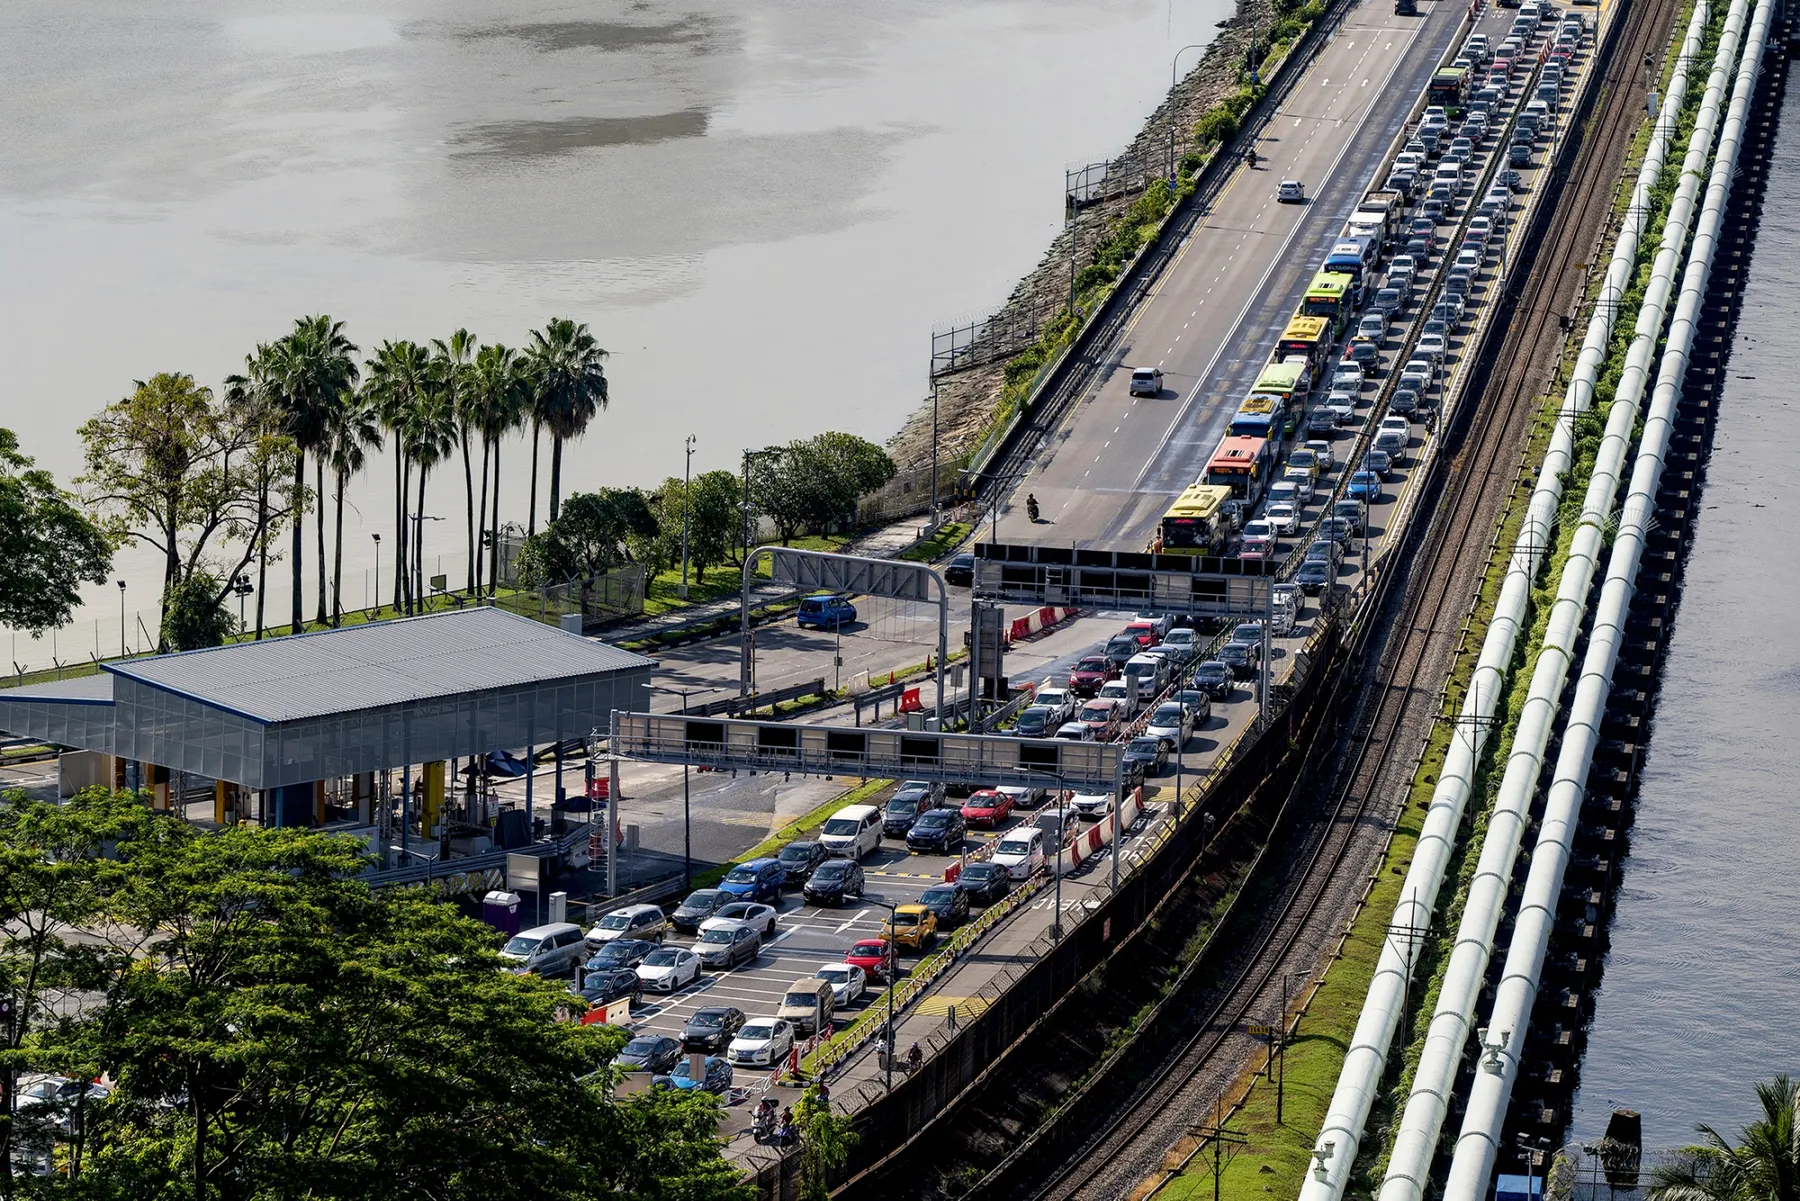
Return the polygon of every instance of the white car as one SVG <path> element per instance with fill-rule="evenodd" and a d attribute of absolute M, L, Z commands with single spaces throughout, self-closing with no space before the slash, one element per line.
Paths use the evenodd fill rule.
<path fill-rule="evenodd" d="M 1083 722 L 1074 721 L 1066 723 L 1057 729 L 1054 738 L 1059 740 L 1083 742 L 1096 740 L 1093 728 Z"/>
<path fill-rule="evenodd" d="M 1169 701 L 1160 706 L 1153 714 L 1144 731 L 1145 736 L 1158 738 L 1168 744 L 1171 749 L 1178 751 L 1185 745 L 1192 732 L 1192 718 L 1184 705 L 1177 701 Z"/>
<path fill-rule="evenodd" d="M 745 1024 L 728 1046 L 726 1059 L 733 1065 L 773 1065 L 785 1059 L 794 1043 L 794 1028 L 788 1021 L 771 1018 L 755 1018 Z"/>
<path fill-rule="evenodd" d="M 1055 726 L 1072 719 L 1075 711 L 1075 698 L 1066 688 L 1051 686 L 1043 686 L 1038 689 L 1032 703 L 1040 707 L 1048 707 L 1054 711 L 1046 723 L 1047 726 Z"/>
<path fill-rule="evenodd" d="M 1133 682 L 1121 678 L 1109 681 L 1101 687 L 1096 696 L 1101 699 L 1111 699 L 1119 701 L 1122 707 L 1124 719 L 1128 719 L 1135 715 L 1138 707 L 1138 689 Z"/>
<path fill-rule="evenodd" d="M 712 916 L 699 924 L 697 933 L 702 935 L 710 929 L 743 925 L 757 928 L 765 943 L 773 938 L 777 930 L 778 910 L 767 904 L 752 902 L 734 902 L 724 906 Z"/>
<path fill-rule="evenodd" d="M 1301 524 L 1300 508 L 1290 501 L 1269 506 L 1265 513 L 1266 518 L 1283 536 L 1290 536 L 1298 532 Z"/>
<path fill-rule="evenodd" d="M 1163 644 L 1177 649 L 1189 659 L 1198 653 L 1201 645 L 1196 631 L 1189 627 L 1179 627 L 1170 631 L 1164 638 Z"/>
<path fill-rule="evenodd" d="M 1414 349 L 1414 354 L 1440 361 L 1446 353 L 1447 345 L 1443 335 L 1435 333 L 1422 334 Z"/>
<path fill-rule="evenodd" d="M 831 963 L 820 966 L 815 972 L 815 976 L 828 982 L 832 987 L 835 1008 L 841 1010 L 864 995 L 867 990 L 867 975 L 861 967 L 846 963 Z"/>
<path fill-rule="evenodd" d="M 1315 453 L 1322 474 L 1330 473 L 1335 467 L 1335 457 L 1329 440 L 1319 439 L 1305 441 L 1302 447 Z"/>
<path fill-rule="evenodd" d="M 645 989 L 672 993 L 692 983 L 701 976 L 701 967 L 698 955 L 688 950 L 672 947 L 662 947 L 652 952 L 636 966 L 635 970 Z"/>
<path fill-rule="evenodd" d="M 1278 184 L 1277 197 L 1278 202 L 1285 203 L 1298 203 L 1304 201 L 1304 190 L 1303 185 L 1300 181 L 1292 180 L 1283 180 Z"/>
<path fill-rule="evenodd" d="M 1048 794 L 1046 789 L 1012 785 L 1014 786 L 1000 786 L 996 789 L 1009 799 L 1015 808 L 1035 808 L 1047 799 Z"/>
<path fill-rule="evenodd" d="M 1093 793 L 1076 792 L 1071 796 L 1069 807 L 1084 818 L 1097 819 L 1109 812 L 1114 798 L 1109 792 Z"/>

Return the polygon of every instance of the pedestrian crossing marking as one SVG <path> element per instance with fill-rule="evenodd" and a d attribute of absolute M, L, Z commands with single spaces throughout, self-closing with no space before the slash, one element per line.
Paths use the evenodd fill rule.
<path fill-rule="evenodd" d="M 931 994 L 922 998 L 915 1004 L 914 1013 L 921 1015 L 945 1017 L 950 1006 L 955 1005 L 959 1019 L 976 1016 L 988 1007 L 991 1003 L 987 998 L 978 996 L 974 997 L 950 996 Z"/>

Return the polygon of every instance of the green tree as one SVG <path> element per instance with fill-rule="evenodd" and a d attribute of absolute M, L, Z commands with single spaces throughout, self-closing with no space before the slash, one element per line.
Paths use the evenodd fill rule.
<path fill-rule="evenodd" d="M 79 601 L 82 583 L 104 583 L 111 563 L 112 546 L 104 530 L 78 508 L 74 497 L 58 489 L 50 473 L 34 466 L 34 460 L 22 453 L 17 436 L 10 430 L 0 428 L 0 624 L 36 632 L 65 624 Z"/>
<path fill-rule="evenodd" d="M 1649 1194 L 1650 1201 L 1800 1201 L 1800 1083 L 1783 1074 L 1755 1086 L 1762 1116 L 1744 1127 L 1735 1145 L 1709 1124 L 1696 1126 L 1703 1142 L 1684 1148 L 1674 1164 L 1656 1169 Z"/>
<path fill-rule="evenodd" d="M 472 411 L 483 442 L 483 476 L 481 514 L 487 514 L 491 463 L 492 504 L 491 519 L 487 521 L 488 565 L 488 588 L 497 589 L 501 526 L 499 515 L 501 471 L 501 446 L 504 438 L 521 426 L 531 396 L 529 381 L 522 361 L 516 353 L 502 344 L 491 344 L 480 349 L 473 364 Z"/>
<path fill-rule="evenodd" d="M 306 495 L 305 468 L 309 457 L 314 460 L 317 485 L 313 494 L 321 505 L 332 409 L 341 395 L 354 389 L 361 375 L 354 358 L 358 348 L 343 334 L 343 323 L 322 314 L 296 319 L 293 331 L 278 342 L 278 407 L 283 419 L 283 428 L 293 447 L 293 487 L 296 498 Z M 303 630 L 303 524 L 296 517 L 291 528 L 292 633 Z M 328 618 L 323 552 L 324 516 L 322 506 L 315 511 L 319 556 L 317 620 L 322 625 Z"/>
<path fill-rule="evenodd" d="M 565 317 L 549 320 L 543 330 L 533 330 L 526 357 L 534 385 L 534 458 L 531 521 L 535 532 L 536 466 L 535 427 L 547 428 L 553 441 L 549 489 L 549 518 L 553 523 L 559 515 L 562 459 L 564 442 L 583 435 L 595 416 L 609 405 L 609 387 L 603 364 L 609 353 L 600 347 L 586 325 Z"/>
<path fill-rule="evenodd" d="M 634 558 L 635 552 L 658 537 L 659 525 L 646 495 L 634 489 L 601 489 L 595 492 L 573 494 L 556 520 L 551 521 L 541 533 L 527 537 L 521 555 L 521 578 L 530 586 L 545 586 L 595 576 Z"/>
<path fill-rule="evenodd" d="M 203 571 L 197 571 L 185 577 L 164 594 L 159 644 L 170 651 L 181 651 L 220 646 L 237 631 L 237 622 L 224 603 L 225 591 L 216 578 Z"/>
<path fill-rule="evenodd" d="M 13 795 L 0 802 L 0 863 L 8 867 L 0 892 L 0 933 L 0 969 L 42 979 L 7 1062 L 16 1069 L 106 1073 L 115 1087 L 76 1127 L 78 1141 L 40 1124 L 58 1156 L 52 1195 L 116 1198 L 397 1198 L 403 1201 L 588 1201 L 624 1197 L 735 1201 L 748 1195 L 718 1148 L 716 1103 L 709 1097 L 612 1098 L 608 1062 L 624 1039 L 618 1030 L 557 1020 L 570 999 L 564 985 L 497 970 L 492 932 L 420 890 L 372 892 L 356 878 L 369 862 L 360 841 L 298 830 L 229 829 L 208 834 L 124 799 L 93 791 L 60 808 Z M 64 943 L 67 928 L 87 932 Z"/>
<path fill-rule="evenodd" d="M 795 1116 L 801 1135 L 801 1201 L 829 1201 L 829 1176 L 842 1168 L 859 1139 L 848 1117 L 834 1112 L 828 1100 L 814 1085 L 807 1088 Z"/>
<path fill-rule="evenodd" d="M 883 449 L 851 434 L 828 432 L 781 447 L 757 471 L 753 493 L 758 507 L 774 521 L 785 545 L 804 528 L 822 532 L 855 524 L 859 498 L 891 481 L 897 469 Z"/>
<path fill-rule="evenodd" d="M 332 469 L 334 480 L 333 494 L 335 530 L 333 548 L 332 625 L 340 625 L 342 612 L 343 522 L 346 490 L 349 479 L 365 468 L 370 450 L 381 445 L 382 433 L 379 415 L 371 399 L 364 393 L 347 392 L 340 395 L 330 414 L 323 454 Z"/>
<path fill-rule="evenodd" d="M 429 352 L 414 342 L 383 342 L 367 365 L 366 393 L 392 441 L 395 467 L 394 608 L 403 609 L 411 595 L 408 547 L 410 533 L 408 520 L 410 463 L 407 451 L 407 431 L 412 411 L 434 387 L 434 371 Z"/>
<path fill-rule="evenodd" d="M 248 527 L 246 553 L 253 553 L 257 561 L 255 636 L 259 641 L 264 634 L 269 562 L 280 554 L 273 546 L 285 522 L 293 516 L 293 497 L 286 484 L 284 467 L 293 451 L 283 431 L 279 407 L 281 355 L 272 345 L 260 344 L 245 360 L 245 372 L 225 377 L 224 398 L 233 422 L 242 425 L 251 439 L 249 470 L 255 495 L 253 518 Z"/>
<path fill-rule="evenodd" d="M 667 478 L 656 492 L 655 516 L 660 527 L 660 558 L 668 564 L 677 566 L 681 563 L 684 515 L 687 520 L 689 559 L 696 581 L 703 584 L 707 568 L 727 561 L 740 524 L 741 483 L 734 473 L 717 469 L 694 478 L 690 484 L 677 477 Z"/>
<path fill-rule="evenodd" d="M 467 568 L 467 590 L 473 594 L 476 584 L 477 537 L 474 481 L 470 445 L 470 432 L 480 421 L 480 403 L 475 384 L 474 360 L 478 350 L 478 340 L 465 329 L 457 329 L 448 340 L 433 339 L 434 361 L 448 395 L 455 418 L 465 480 Z"/>
<path fill-rule="evenodd" d="M 417 472 L 417 506 L 412 543 L 414 605 L 423 605 L 425 586 L 422 525 L 425 512 L 426 485 L 430 472 L 450 455 L 457 443 L 458 423 L 450 391 L 441 378 L 433 378 L 432 385 L 417 397 L 403 419 L 403 443 L 408 462 Z"/>

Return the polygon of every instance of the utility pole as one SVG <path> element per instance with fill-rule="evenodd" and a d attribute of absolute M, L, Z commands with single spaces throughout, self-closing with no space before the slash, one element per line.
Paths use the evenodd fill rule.
<path fill-rule="evenodd" d="M 691 434 L 685 438 L 685 455 L 686 459 L 684 473 L 682 552 L 682 574 L 679 594 L 681 599 L 686 600 L 689 594 L 688 576 L 689 570 L 689 536 L 691 520 L 691 461 L 696 440 L 695 436 Z"/>
<path fill-rule="evenodd" d="M 934 362 L 930 383 L 931 387 L 932 415 L 930 526 L 934 534 L 938 528 L 939 502 L 939 391 Z"/>
<path fill-rule="evenodd" d="M 1244 1135 L 1223 1126 L 1222 1097 L 1215 1101 L 1215 1120 L 1211 1127 L 1198 1129 L 1194 1133 L 1200 1137 L 1211 1141 L 1213 1166 L 1213 1200 L 1219 1201 L 1222 1170 L 1229 1162 L 1224 1153 L 1225 1145 L 1240 1146 L 1246 1144 L 1248 1140 Z"/>

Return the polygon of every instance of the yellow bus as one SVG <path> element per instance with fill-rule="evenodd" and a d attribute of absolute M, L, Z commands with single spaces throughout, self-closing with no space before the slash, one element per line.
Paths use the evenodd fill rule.
<path fill-rule="evenodd" d="M 1265 438 L 1273 437 L 1284 421 L 1284 408 L 1279 396 L 1258 392 L 1249 395 L 1241 404 L 1228 427 L 1229 435 L 1235 437 Z"/>
<path fill-rule="evenodd" d="M 1301 305 L 1304 315 L 1325 318 L 1330 321 L 1334 337 L 1340 336 L 1349 317 L 1350 299 L 1354 293 L 1354 280 L 1348 275 L 1330 272 L 1319 272 L 1313 279 Z"/>
<path fill-rule="evenodd" d="M 1330 322 L 1326 319 L 1297 313 L 1291 320 L 1281 336 L 1276 356 L 1278 360 L 1289 355 L 1305 355 L 1311 364 L 1315 374 L 1327 367 L 1331 356 Z"/>
<path fill-rule="evenodd" d="M 1232 497 L 1231 487 L 1197 483 L 1188 487 L 1168 510 L 1161 521 L 1159 550 L 1165 553 L 1212 555 L 1221 553 L 1226 537 L 1222 516 L 1223 503 Z"/>

